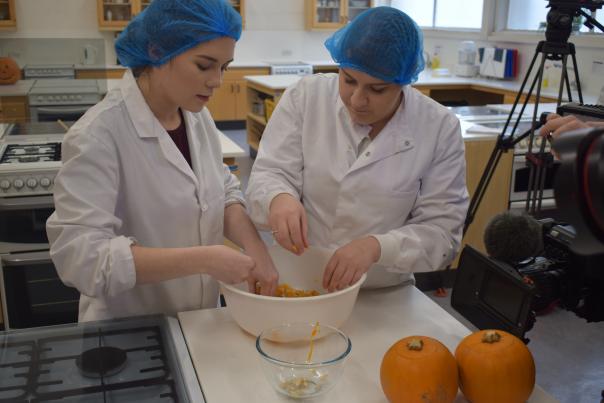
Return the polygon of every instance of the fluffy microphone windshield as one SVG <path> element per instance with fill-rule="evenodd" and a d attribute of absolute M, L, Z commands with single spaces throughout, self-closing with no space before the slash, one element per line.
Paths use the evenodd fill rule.
<path fill-rule="evenodd" d="M 535 256 L 540 253 L 543 249 L 542 229 L 540 224 L 532 217 L 525 213 L 506 211 L 493 217 L 487 225 L 484 234 L 484 241 L 488 255 L 493 258 L 506 262 L 512 265 Z"/>

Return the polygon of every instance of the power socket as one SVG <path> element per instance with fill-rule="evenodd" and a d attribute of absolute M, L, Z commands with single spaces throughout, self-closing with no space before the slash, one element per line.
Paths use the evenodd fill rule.
<path fill-rule="evenodd" d="M 604 61 L 602 60 L 593 60 L 592 63 L 592 73 L 602 75 L 604 75 Z"/>

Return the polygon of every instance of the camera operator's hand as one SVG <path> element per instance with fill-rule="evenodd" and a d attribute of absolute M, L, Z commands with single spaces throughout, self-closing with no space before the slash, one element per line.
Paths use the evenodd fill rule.
<path fill-rule="evenodd" d="M 564 132 L 582 128 L 593 127 L 604 127 L 604 122 L 589 121 L 585 122 L 572 115 L 568 115 L 563 117 L 554 113 L 552 113 L 547 116 L 547 122 L 540 130 L 540 135 L 547 138 L 554 140 Z"/>

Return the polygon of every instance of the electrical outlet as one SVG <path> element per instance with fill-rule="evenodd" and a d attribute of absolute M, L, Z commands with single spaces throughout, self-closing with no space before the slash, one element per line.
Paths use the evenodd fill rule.
<path fill-rule="evenodd" d="M 602 60 L 593 60 L 592 63 L 592 73 L 602 75 L 604 75 L 604 61 Z"/>

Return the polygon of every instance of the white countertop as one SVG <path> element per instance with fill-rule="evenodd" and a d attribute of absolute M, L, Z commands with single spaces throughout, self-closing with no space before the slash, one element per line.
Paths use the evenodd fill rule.
<path fill-rule="evenodd" d="M 494 89 L 516 92 L 520 89 L 521 83 L 514 81 L 507 81 L 492 79 L 487 79 L 478 77 L 472 78 L 452 76 L 448 77 L 433 77 L 431 70 L 425 70 L 420 75 L 417 82 L 413 85 L 479 85 Z M 301 77 L 296 75 L 278 75 L 268 76 L 244 76 L 248 81 L 262 85 L 274 90 L 283 90 L 298 81 Z M 583 92 L 584 103 L 589 104 L 593 104 L 597 102 L 597 95 L 586 94 L 583 88 Z M 557 98 L 557 89 L 543 89 L 541 95 L 543 96 Z M 578 101 L 578 95 L 574 91 L 573 96 L 574 101 Z"/>
<path fill-rule="evenodd" d="M 8 85 L 0 85 L 0 96 L 26 96 L 36 80 L 34 79 L 29 79 L 27 80 L 21 80 L 14 84 Z"/>
<path fill-rule="evenodd" d="M 382 357 L 389 347 L 401 338 L 412 335 L 424 335 L 436 338 L 448 347 L 452 354 L 462 338 L 471 333 L 468 329 L 412 285 L 378 290 L 362 290 L 350 318 L 342 327 L 342 331 L 348 335 L 352 342 L 352 351 L 345 365 L 344 373 L 335 388 L 323 396 L 313 400 L 313 402 L 345 403 L 364 402 L 378 403 L 387 401 L 380 385 L 379 373 Z M 207 403 L 236 402 L 292 402 L 273 390 L 265 378 L 260 365 L 260 359 L 255 347 L 255 338 L 241 330 L 234 321 L 226 308 L 179 312 L 178 317 Z M 556 403 L 554 399 L 537 386 L 527 403 Z M 460 392 L 455 402 L 466 402 Z"/>
<path fill-rule="evenodd" d="M 233 158 L 246 156 L 248 154 L 242 148 L 229 138 L 220 131 L 220 139 L 222 150 L 222 154 L 223 158 Z"/>
<path fill-rule="evenodd" d="M 246 76 L 243 77 L 248 81 L 266 87 L 270 89 L 279 90 L 285 90 L 286 88 L 300 80 L 304 76 L 288 74 L 284 74 L 282 75 L 268 75 Z"/>

